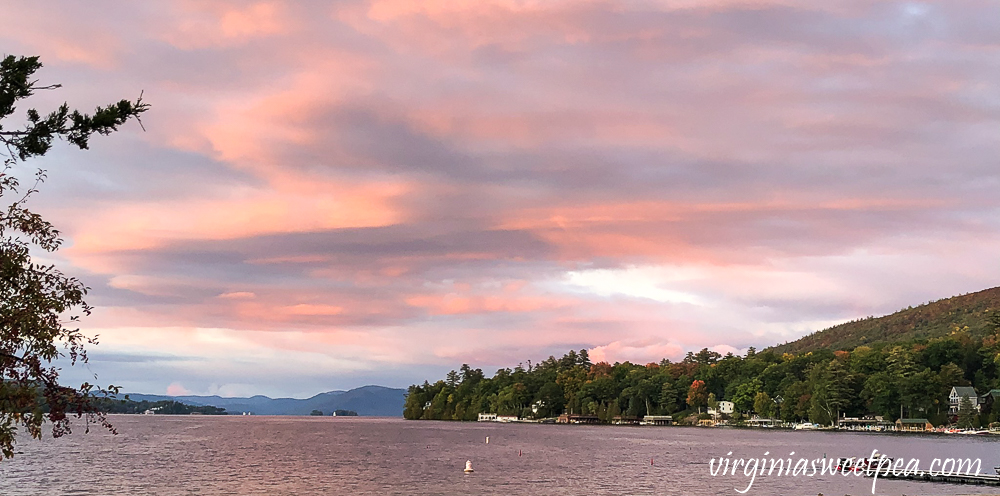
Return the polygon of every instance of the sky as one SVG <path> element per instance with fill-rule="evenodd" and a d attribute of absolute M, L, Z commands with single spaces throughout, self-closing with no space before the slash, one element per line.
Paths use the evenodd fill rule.
<path fill-rule="evenodd" d="M 782 343 L 838 323 L 1000 285 L 1000 19 L 993 1 L 636 0 L 632 1 L 494 0 L 455 1 L 369 0 L 262 2 L 260 1 L 4 2 L 0 25 L 0 52 L 42 56 L 38 82 L 64 87 L 35 95 L 22 108 L 49 109 L 64 101 L 84 110 L 141 94 L 152 109 L 114 135 L 94 138 L 87 152 L 60 143 L 45 157 L 20 164 L 24 175 L 43 167 L 50 177 L 29 205 L 63 230 L 65 248 L 44 258 L 89 285 L 94 314 L 81 323 L 86 335 L 100 335 L 88 365 L 63 368 L 66 382 L 89 380 L 143 393 L 295 396 L 372 384 L 406 388 L 468 363 L 487 372 L 586 348 L 594 361 L 647 363 L 707 347 L 725 353 Z"/>

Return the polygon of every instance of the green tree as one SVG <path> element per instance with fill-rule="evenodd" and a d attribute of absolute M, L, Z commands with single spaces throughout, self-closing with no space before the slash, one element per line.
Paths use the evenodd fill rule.
<path fill-rule="evenodd" d="M 907 377 L 899 379 L 898 384 L 901 402 L 910 412 L 910 417 L 915 417 L 914 411 L 933 412 L 934 407 L 940 404 L 943 400 L 938 396 L 943 392 L 939 380 L 939 376 L 927 368 L 922 371 L 914 373 Z"/>
<path fill-rule="evenodd" d="M 554 382 L 546 382 L 541 388 L 536 398 L 540 402 L 539 417 L 546 417 L 561 413 L 563 407 L 565 396 L 560 386 Z"/>
<path fill-rule="evenodd" d="M 810 374 L 810 384 L 812 392 L 810 414 L 810 418 L 817 423 L 830 423 L 836 425 L 841 410 L 848 404 L 852 393 L 849 387 L 847 372 L 839 360 L 835 359 L 826 364 L 815 364 Z"/>
<path fill-rule="evenodd" d="M 56 251 L 62 243 L 59 231 L 38 214 L 28 210 L 26 203 L 46 176 L 44 171 L 36 171 L 34 186 L 23 190 L 15 176 L 17 164 L 30 158 L 44 155 L 49 151 L 55 138 L 60 138 L 81 149 L 86 149 L 93 134 L 109 135 L 130 119 L 136 118 L 148 108 L 140 99 L 134 102 L 126 100 L 97 109 L 93 114 L 81 113 L 64 104 L 44 116 L 33 108 L 26 110 L 24 124 L 11 128 L 4 127 L 3 120 L 13 115 L 19 103 L 39 90 L 54 89 L 60 85 L 39 85 L 33 76 L 42 66 L 37 57 L 6 56 L 0 62 L 0 144 L 6 152 L 0 178 L 0 201 L 11 202 L 0 210 L 0 453 L 1 457 L 13 457 L 16 428 L 23 426 L 32 437 L 40 439 L 44 420 L 51 422 L 53 436 L 58 437 L 70 432 L 70 416 L 87 417 L 113 431 L 105 417 L 98 412 L 96 398 L 117 394 L 117 388 L 102 389 L 85 382 L 78 388 L 60 385 L 57 368 L 50 366 L 53 360 L 65 356 L 73 364 L 87 361 L 85 346 L 97 342 L 85 336 L 75 327 L 79 318 L 91 311 L 84 299 L 89 289 L 78 280 L 64 274 L 53 266 L 35 263 L 31 254 L 33 250 Z"/>
<path fill-rule="evenodd" d="M 974 424 L 975 410 L 971 400 L 968 396 L 963 396 L 961 399 L 959 408 L 957 424 L 959 428 L 972 428 Z"/>
<path fill-rule="evenodd" d="M 989 328 L 993 333 L 1000 334 L 1000 310 L 994 310 L 991 315 L 989 319 Z"/>
<path fill-rule="evenodd" d="M 804 381 L 800 381 L 796 380 L 785 387 L 782 394 L 783 399 L 781 415 L 782 420 L 790 422 L 795 421 L 799 421 L 808 417 L 809 405 L 811 401 L 811 395 L 808 383 Z"/>
<path fill-rule="evenodd" d="M 766 392 L 762 391 L 755 396 L 754 403 L 754 409 L 760 417 L 767 418 L 771 418 L 774 416 L 775 402 Z"/>
<path fill-rule="evenodd" d="M 663 382 L 665 378 L 660 375 L 656 375 L 643 380 L 639 385 L 640 391 L 645 401 L 646 410 L 645 415 L 652 415 L 656 413 L 653 406 L 661 393 Z"/>
<path fill-rule="evenodd" d="M 587 377 L 587 369 L 579 365 L 575 365 L 559 373 L 555 382 L 562 387 L 566 401 L 566 407 L 570 413 L 577 413 L 581 411 L 581 401 L 580 392 Z M 570 358 L 575 361 L 578 358 L 575 352 L 571 351 L 563 358 L 563 362 L 568 363 Z"/>
<path fill-rule="evenodd" d="M 759 379 L 754 378 L 737 386 L 732 397 L 735 409 L 741 412 L 745 412 L 750 411 L 753 407 L 755 397 L 760 392 L 762 384 Z"/>
<path fill-rule="evenodd" d="M 895 379 L 887 372 L 879 372 L 868 377 L 865 381 L 860 395 L 865 401 L 868 410 L 875 413 L 891 419 L 898 419 L 898 413 L 900 403 L 898 390 Z"/>
<path fill-rule="evenodd" d="M 677 410 L 679 402 L 678 401 L 678 391 L 671 382 L 667 381 L 662 385 L 659 399 L 659 403 L 662 413 L 667 414 L 673 413 Z"/>
<path fill-rule="evenodd" d="M 425 419 L 434 420 L 438 420 L 445 419 L 448 402 L 449 393 L 445 387 L 443 381 L 439 381 L 434 385 L 438 391 L 433 397 L 429 410 L 430 411 L 425 412 Z"/>

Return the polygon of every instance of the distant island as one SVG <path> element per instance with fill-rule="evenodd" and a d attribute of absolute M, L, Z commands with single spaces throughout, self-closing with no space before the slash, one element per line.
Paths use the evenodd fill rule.
<path fill-rule="evenodd" d="M 369 385 L 345 391 L 332 391 L 318 394 L 306 399 L 284 398 L 271 398 L 266 396 L 238 397 L 203 396 L 188 395 L 184 396 L 169 396 L 132 393 L 128 394 L 129 400 L 150 402 L 171 401 L 195 407 L 213 407 L 225 410 L 227 414 L 236 415 L 246 414 L 261 415 L 312 415 L 315 410 L 327 415 L 338 412 L 338 416 L 351 416 L 352 413 L 359 416 L 392 416 L 397 417 L 401 415 L 406 391 L 403 389 Z"/>
<path fill-rule="evenodd" d="M 908 431 L 948 426 L 959 428 L 1000 428 L 1000 308 L 1000 287 L 909 308 L 885 317 L 855 320 L 758 353 L 753 347 L 743 356 L 703 349 L 676 362 L 667 359 L 647 364 L 591 362 L 586 350 L 500 370 L 490 377 L 466 364 L 434 383 L 410 386 L 403 413 L 406 419 L 459 420 L 497 419 L 551 419 L 572 414 L 577 423 L 637 423 L 647 417 L 668 422 L 709 425 L 721 421 L 738 424 L 776 422 L 836 426 L 845 420 L 872 426 L 902 425 Z"/>
<path fill-rule="evenodd" d="M 153 401 L 144 400 L 140 401 L 135 401 L 128 399 L 109 399 L 103 398 L 98 401 L 99 409 L 105 413 L 120 414 L 151 414 L 184 415 L 198 414 L 209 415 L 227 415 L 226 409 L 212 406 L 195 406 L 169 400 Z"/>
<path fill-rule="evenodd" d="M 337 409 L 329 415 L 332 416 L 338 416 L 342 417 L 347 416 L 359 416 L 357 412 L 350 410 Z M 314 410 L 309 414 L 312 416 L 325 416 L 324 412 L 320 410 Z"/>

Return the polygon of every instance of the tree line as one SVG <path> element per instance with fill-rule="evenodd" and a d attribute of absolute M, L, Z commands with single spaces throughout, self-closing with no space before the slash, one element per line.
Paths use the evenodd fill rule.
<path fill-rule="evenodd" d="M 953 386 L 973 386 L 981 395 L 999 386 L 998 369 L 1000 362 L 1000 312 L 990 320 L 995 331 L 984 337 L 974 337 L 963 327 L 942 338 L 903 343 L 865 345 L 842 351 L 822 349 L 796 354 L 749 349 L 745 355 L 724 355 L 705 348 L 676 362 L 667 359 L 647 364 L 591 362 L 586 350 L 571 351 L 558 359 L 552 356 L 538 363 L 500 369 L 491 377 L 467 365 L 448 373 L 444 380 L 409 387 L 403 416 L 408 419 L 476 420 L 480 412 L 539 419 L 564 413 L 594 415 L 606 422 L 617 416 L 672 415 L 680 419 L 703 413 L 710 404 L 724 399 L 733 402 L 736 421 L 752 415 L 792 422 L 834 423 L 843 416 L 879 415 L 890 421 L 900 418 L 929 418 L 936 426 L 957 420 L 948 414 L 948 396 Z M 982 425 L 997 421 L 1000 408 L 987 404 L 975 416 L 963 409 L 963 421 Z"/>
<path fill-rule="evenodd" d="M 151 401 L 146 400 L 138 401 L 118 399 L 102 398 L 96 400 L 97 406 L 102 412 L 117 414 L 140 414 L 150 411 L 160 414 L 185 415 L 195 413 L 209 415 L 227 415 L 226 409 L 213 406 L 202 406 L 190 405 L 171 400 Z"/>

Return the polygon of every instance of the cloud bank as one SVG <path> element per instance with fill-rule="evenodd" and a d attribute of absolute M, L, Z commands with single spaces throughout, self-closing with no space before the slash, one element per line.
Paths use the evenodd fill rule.
<path fill-rule="evenodd" d="M 761 348 L 838 322 L 996 285 L 1000 277 L 1000 167 L 1000 19 L 987 1 L 909 2 L 851 0 L 829 4 L 783 0 L 405 2 L 373 0 L 333 2 L 180 2 L 14 5 L 0 22 L 0 38 L 7 53 L 42 55 L 42 82 L 62 82 L 65 88 L 33 98 L 40 109 L 65 100 L 85 108 L 143 92 L 153 107 L 144 125 L 98 141 L 85 154 L 62 147 L 34 164 L 51 172 L 35 207 L 63 229 L 68 242 L 57 261 L 92 286 L 96 313 L 84 326 L 102 339 L 88 372 L 136 391 L 292 395 L 376 383 L 405 387 L 465 362 L 488 369 L 586 347 L 607 361 L 678 359 L 688 350 Z"/>

